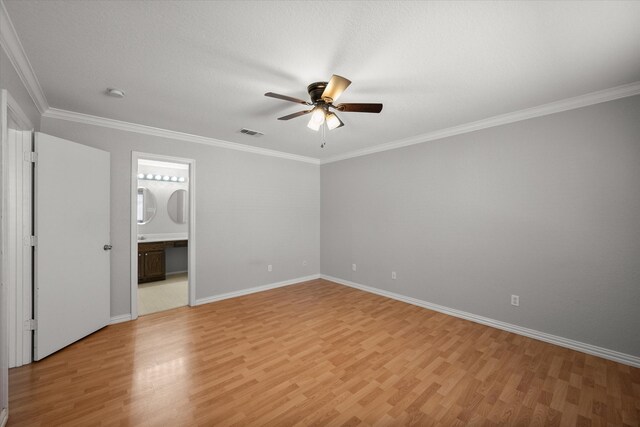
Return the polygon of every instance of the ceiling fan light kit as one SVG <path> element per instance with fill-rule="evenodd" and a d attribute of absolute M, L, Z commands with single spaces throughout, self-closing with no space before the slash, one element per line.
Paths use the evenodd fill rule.
<path fill-rule="evenodd" d="M 311 118 L 307 126 L 313 130 L 318 131 L 322 125 L 325 121 L 325 112 L 323 108 L 319 107 L 315 107 L 312 114 Z"/>
<path fill-rule="evenodd" d="M 327 129 L 332 130 L 342 126 L 344 126 L 344 124 L 338 117 L 335 113 L 330 112 L 326 115 L 326 119 Z"/>
<path fill-rule="evenodd" d="M 329 82 L 316 82 L 311 84 L 306 88 L 312 102 L 306 101 L 296 98 L 271 92 L 265 93 L 265 96 L 314 107 L 311 109 L 301 111 L 278 118 L 278 120 L 289 120 L 293 118 L 312 113 L 311 118 L 307 126 L 311 129 L 317 131 L 326 123 L 328 129 L 331 130 L 344 126 L 344 124 L 333 110 L 343 112 L 381 113 L 383 104 L 359 103 L 346 103 L 334 105 L 334 103 L 348 87 L 352 81 L 338 75 L 333 75 Z"/>

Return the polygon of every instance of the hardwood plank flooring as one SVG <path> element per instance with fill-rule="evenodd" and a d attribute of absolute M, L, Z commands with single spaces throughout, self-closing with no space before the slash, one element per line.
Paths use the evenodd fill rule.
<path fill-rule="evenodd" d="M 197 425 L 344 426 L 369 425 L 493 425 L 640 426 L 640 370 L 588 355 L 321 280 L 317 280 L 192 308 L 186 307 L 146 316 L 135 321 L 109 326 L 42 361 L 10 370 L 9 426 L 65 425 L 74 426 L 104 425 L 165 426 Z"/>

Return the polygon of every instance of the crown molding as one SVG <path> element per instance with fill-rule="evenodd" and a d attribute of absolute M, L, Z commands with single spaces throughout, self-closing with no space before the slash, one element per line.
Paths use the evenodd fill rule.
<path fill-rule="evenodd" d="M 371 147 L 353 151 L 322 159 L 319 164 L 325 164 L 413 145 L 471 132 L 502 125 L 570 110 L 640 94 L 640 81 L 611 88 L 557 101 L 539 106 L 500 115 L 456 126 L 435 131 Z"/>
<path fill-rule="evenodd" d="M 320 163 L 319 159 L 268 149 L 250 146 L 182 132 L 175 131 L 96 116 L 64 110 L 53 108 L 49 108 L 41 117 L 69 121 L 84 124 L 104 127 L 118 130 L 138 133 L 148 135 L 189 142 L 208 145 L 222 148 L 280 158 L 319 165 Z"/>
<path fill-rule="evenodd" d="M 111 128 L 120 130 L 209 145 L 224 148 L 321 165 L 348 159 L 405 147 L 498 126 L 579 108 L 597 104 L 640 94 L 640 81 L 561 100 L 539 106 L 500 115 L 391 142 L 364 149 L 349 152 L 323 159 L 319 159 L 241 144 L 180 132 L 75 112 L 53 108 L 49 108 L 41 115 L 45 117 Z"/>
<path fill-rule="evenodd" d="M 48 110 L 49 106 L 43 91 L 28 59 L 5 7 L 4 2 L 0 1 L 0 44 L 4 50 L 39 112 L 42 114 Z"/>

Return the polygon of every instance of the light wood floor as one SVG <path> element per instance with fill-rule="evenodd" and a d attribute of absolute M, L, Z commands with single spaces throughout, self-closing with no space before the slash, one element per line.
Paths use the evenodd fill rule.
<path fill-rule="evenodd" d="M 444 425 L 593 425 L 638 426 L 640 422 L 640 370 L 335 284 L 319 280 L 192 308 L 186 307 L 146 316 L 136 321 L 110 326 L 42 361 L 10 371 L 10 425 L 134 425 L 138 426 L 219 425 Z"/>

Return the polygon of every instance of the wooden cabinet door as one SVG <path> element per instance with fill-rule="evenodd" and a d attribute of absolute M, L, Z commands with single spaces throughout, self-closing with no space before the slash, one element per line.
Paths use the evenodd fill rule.
<path fill-rule="evenodd" d="M 144 253 L 144 271 L 146 279 L 154 279 L 163 280 L 165 277 L 165 255 L 164 250 L 158 250 L 154 251 L 148 251 Z"/>
<path fill-rule="evenodd" d="M 145 277 L 144 266 L 144 252 L 138 252 L 138 279 L 139 281 Z"/>

